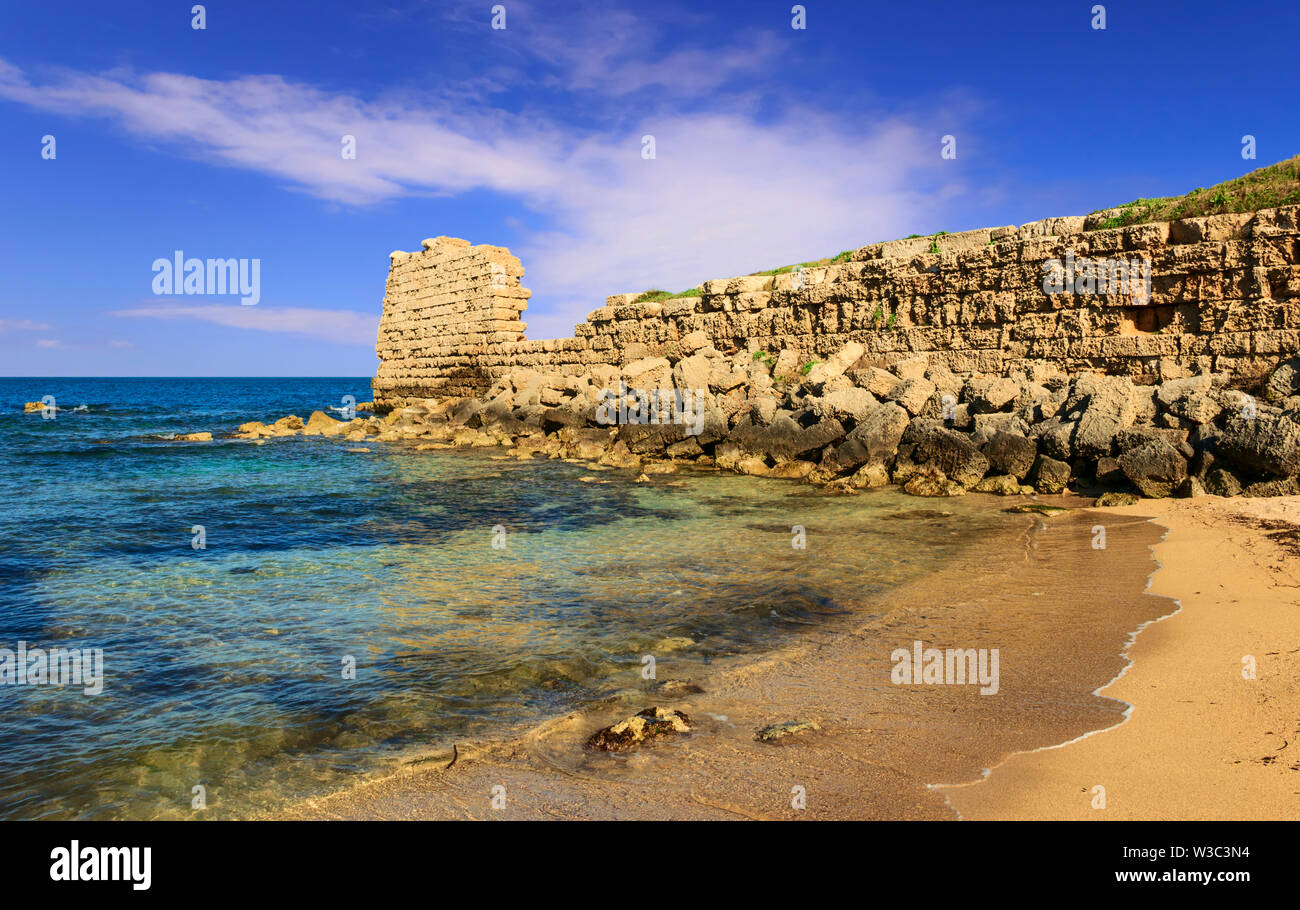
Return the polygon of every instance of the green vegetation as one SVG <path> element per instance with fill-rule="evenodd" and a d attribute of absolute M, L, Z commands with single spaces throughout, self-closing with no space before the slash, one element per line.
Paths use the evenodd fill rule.
<path fill-rule="evenodd" d="M 1197 188 L 1181 197 L 1140 198 L 1117 207 L 1118 213 L 1101 221 L 1094 229 L 1105 229 L 1215 214 L 1252 212 L 1261 209 L 1300 203 L 1300 155 L 1205 189 Z"/>
<path fill-rule="evenodd" d="M 810 360 L 800 367 L 799 371 L 802 375 L 807 376 L 813 367 L 820 362 L 815 360 Z"/>
<path fill-rule="evenodd" d="M 639 303 L 651 301 L 662 301 L 666 300 L 692 296 L 701 296 L 703 292 L 700 288 L 696 287 L 681 292 L 673 293 L 658 289 L 650 289 L 642 293 L 635 298 L 633 303 Z"/>
<path fill-rule="evenodd" d="M 749 273 L 753 276 L 767 275 L 772 276 L 789 273 L 798 268 L 818 268 L 850 261 L 853 250 L 844 250 L 834 256 L 818 260 L 798 263 L 767 270 Z"/>
<path fill-rule="evenodd" d="M 765 351 L 760 350 L 753 353 L 753 361 L 762 361 L 767 367 L 771 368 L 775 366 L 776 362 L 776 357 Z"/>

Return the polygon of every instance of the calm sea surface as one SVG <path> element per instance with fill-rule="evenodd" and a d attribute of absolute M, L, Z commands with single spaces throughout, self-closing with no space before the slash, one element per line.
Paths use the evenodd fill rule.
<path fill-rule="evenodd" d="M 103 649 L 103 692 L 92 696 L 73 686 L 0 685 L 0 818 L 234 818 L 328 791 L 463 739 L 507 736 L 552 716 L 642 687 L 643 656 L 654 655 L 658 679 L 703 679 L 711 669 L 791 642 L 811 626 L 869 617 L 890 589 L 962 558 L 968 542 L 1024 523 L 971 500 L 925 501 L 888 491 L 833 498 L 801 484 L 706 474 L 668 475 L 638 486 L 628 474 L 559 461 L 494 459 L 491 452 L 413 452 L 408 446 L 367 443 L 369 454 L 337 440 L 291 437 L 257 445 L 218 438 L 246 420 L 268 420 L 371 397 L 368 379 L 0 379 L 0 647 Z M 53 421 L 21 410 L 47 394 L 62 408 Z M 212 443 L 174 443 L 166 435 L 205 430 L 219 437 Z M 205 789 L 205 812 L 191 809 L 196 785 Z M 807 549 L 792 547 L 798 525 L 806 531 Z M 195 525 L 204 528 L 205 548 L 193 548 Z"/>

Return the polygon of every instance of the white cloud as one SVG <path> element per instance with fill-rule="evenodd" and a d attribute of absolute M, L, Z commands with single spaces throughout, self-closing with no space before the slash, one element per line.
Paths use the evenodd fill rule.
<path fill-rule="evenodd" d="M 38 339 L 35 343 L 36 346 L 40 348 L 55 349 L 64 347 L 63 343 L 57 339 Z"/>
<path fill-rule="evenodd" d="M 376 339 L 379 315 L 353 311 L 305 308 L 227 305 L 164 305 L 112 311 L 111 315 L 123 318 L 137 318 L 168 321 L 191 320 L 206 322 L 228 327 L 275 333 L 290 333 L 333 343 L 374 347 Z"/>
<path fill-rule="evenodd" d="M 29 319 L 16 320 L 0 319 L 0 332 L 11 331 L 48 331 L 53 328 L 51 325 L 37 322 Z"/>
<path fill-rule="evenodd" d="M 278 177 L 293 187 L 331 201 L 358 206 L 406 196 L 489 190 L 513 200 L 522 223 L 544 223 L 514 244 L 535 294 L 527 316 L 530 339 L 564 335 L 608 294 L 660 285 L 675 291 L 706 280 L 823 256 L 935 225 L 954 187 L 939 157 L 939 136 L 956 128 L 952 108 L 908 120 L 874 117 L 849 104 L 832 116 L 795 99 L 765 95 L 766 114 L 757 115 L 753 85 L 728 95 L 722 86 L 753 81 L 785 47 L 766 33 L 740 34 L 731 48 L 681 48 L 656 55 L 657 34 L 625 13 L 578 19 L 594 24 L 577 36 L 539 29 L 527 44 L 530 62 L 552 74 L 540 80 L 552 90 L 574 93 L 566 112 L 600 110 L 601 129 L 562 120 L 537 108 L 513 110 L 451 94 L 452 88 L 366 99 L 265 75 L 213 80 L 169 73 L 59 71 L 40 82 L 0 59 L 0 97 L 57 113 L 108 117 L 139 137 L 173 143 L 184 153 Z M 357 137 L 357 159 L 344 161 L 338 152 L 343 134 Z M 655 135 L 656 159 L 641 159 L 641 136 Z M 424 236 L 463 233 L 455 224 L 430 224 Z M 497 67 L 517 79 L 522 50 Z M 473 243 L 500 243 L 501 237 L 474 236 Z"/>

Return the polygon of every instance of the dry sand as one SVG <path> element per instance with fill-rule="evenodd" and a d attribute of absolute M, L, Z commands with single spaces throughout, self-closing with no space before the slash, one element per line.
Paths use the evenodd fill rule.
<path fill-rule="evenodd" d="M 1207 497 L 1193 500 L 1146 501 L 1116 512 L 1150 516 L 1169 533 L 1154 549 L 1159 565 L 1150 591 L 1177 599 L 1182 610 L 1141 630 L 1127 653 L 1133 664 L 1100 693 L 1133 705 L 1127 721 L 1063 746 L 1015 755 L 996 767 L 986 781 L 942 791 L 966 819 L 1300 819 L 1300 497 L 1231 500 Z M 1243 679 L 1243 658 L 1254 658 L 1256 679 Z M 1104 787 L 1105 807 L 1094 808 L 1097 786 Z"/>

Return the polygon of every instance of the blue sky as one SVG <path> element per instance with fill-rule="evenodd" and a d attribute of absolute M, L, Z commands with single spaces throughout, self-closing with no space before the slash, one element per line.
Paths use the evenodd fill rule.
<path fill-rule="evenodd" d="M 1300 3 L 1107 2 L 1105 31 L 1092 28 L 1094 2 L 806 2 L 806 30 L 791 29 L 791 2 L 503 2 L 506 29 L 492 29 L 492 2 L 209 2 L 203 31 L 192 28 L 191 1 L 50 2 L 0 7 L 0 375 L 369 375 L 389 253 L 441 234 L 511 247 L 527 268 L 529 338 L 563 337 L 609 294 L 661 286 L 671 290 L 915 233 L 1020 223 L 1208 185 L 1300 152 L 1293 66 L 1300 53 Z M 234 296 L 156 296 L 151 263 L 179 250 L 192 257 L 261 259 L 261 301 L 244 308 Z M 956 160 L 940 158 L 943 135 L 956 136 Z M 1256 136 L 1257 161 L 1240 156 L 1245 134 Z M 356 137 L 356 159 L 339 154 L 344 134 Z M 645 134 L 655 136 L 655 158 L 641 157 Z M 55 136 L 55 159 L 41 157 L 45 135 Z"/>

